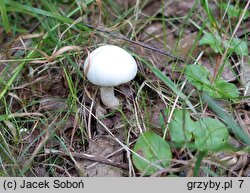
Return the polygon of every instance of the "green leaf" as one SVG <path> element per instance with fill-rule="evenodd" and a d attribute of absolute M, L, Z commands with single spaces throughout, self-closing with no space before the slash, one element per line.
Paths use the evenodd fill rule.
<path fill-rule="evenodd" d="M 203 118 L 195 122 L 195 128 L 194 132 L 195 144 L 200 151 L 211 150 L 217 150 L 228 142 L 229 135 L 227 127 L 220 121 L 215 119 L 209 118 Z"/>
<path fill-rule="evenodd" d="M 142 134 L 141 135 L 138 139 L 134 147 L 133 151 L 139 155 L 134 154 L 132 155 L 133 161 L 134 164 L 137 169 L 145 175 L 150 175 L 159 170 L 160 169 L 167 167 L 170 163 L 172 156 L 170 148 L 167 142 L 162 138 L 156 134 L 152 132 L 149 131 Z"/>
<path fill-rule="evenodd" d="M 215 34 L 210 33 L 206 33 L 201 39 L 200 38 L 199 45 L 209 45 L 215 53 L 222 53 L 228 47 L 230 52 L 234 52 L 239 55 L 242 56 L 248 56 L 248 46 L 246 41 L 242 41 L 242 40 L 238 38 L 234 38 L 231 40 L 222 40 L 222 39 L 219 34 L 215 32 Z"/>
<path fill-rule="evenodd" d="M 223 51 L 225 49 L 222 46 L 222 40 L 220 36 L 217 34 L 207 33 L 200 39 L 199 44 L 202 45 L 208 45 L 212 48 L 215 53 L 218 53 Z"/>
<path fill-rule="evenodd" d="M 236 135 L 236 136 L 241 142 L 246 144 L 246 145 L 250 146 L 250 138 L 248 134 L 244 130 L 234 119 L 231 114 L 230 114 L 214 100 L 209 96 L 205 93 L 202 93 L 202 97 L 203 101 L 207 103 L 211 110 L 217 114 L 221 119 L 227 125 L 229 130 Z"/>
<path fill-rule="evenodd" d="M 169 124 L 169 130 L 171 138 L 172 141 L 178 143 L 182 143 L 190 141 L 192 137 L 192 133 L 194 129 L 194 121 L 190 118 L 190 114 L 184 109 L 175 109 L 173 115 L 173 116 Z M 162 125 L 163 133 L 165 129 L 165 123 L 163 117 L 163 115 L 160 115 L 159 120 L 161 127 Z M 164 114 L 165 112 L 166 118 L 168 109 L 165 109 Z"/>
<path fill-rule="evenodd" d="M 191 84 L 197 88 L 197 89 L 202 90 L 207 90 L 210 88 L 204 88 L 208 85 L 210 85 L 210 81 L 208 79 L 209 75 L 210 77 L 210 72 L 204 67 L 200 65 L 188 65 L 185 72 L 187 78 Z"/>
<path fill-rule="evenodd" d="M 191 84 L 197 88 L 199 90 L 204 91 L 207 93 L 211 96 L 217 98 L 229 99 L 234 100 L 239 96 L 239 93 L 237 88 L 235 84 L 229 83 L 222 79 L 218 79 L 212 84 L 209 79 L 211 75 L 209 71 L 204 67 L 200 65 L 188 65 L 185 72 L 187 78 Z"/>
<path fill-rule="evenodd" d="M 210 95 L 217 98 L 234 99 L 238 98 L 239 96 L 239 92 L 235 84 L 226 82 L 225 80 L 221 79 L 215 81 L 216 92 L 209 93 L 212 94 Z"/>
<path fill-rule="evenodd" d="M 191 120 L 190 115 L 186 110 L 175 110 L 173 115 L 173 119 L 171 121 L 169 125 L 169 129 L 171 138 L 171 140 L 177 143 L 181 143 L 185 142 L 190 141 L 192 137 L 192 133 L 194 129 L 194 122 L 195 121 Z"/>
<path fill-rule="evenodd" d="M 235 52 L 237 54 L 241 56 L 248 56 L 248 46 L 246 42 L 241 40 L 242 39 L 237 38 L 233 38 L 231 42 L 231 43 L 227 40 L 223 41 L 223 43 L 225 47 L 229 47 L 229 51 L 231 52 Z"/>

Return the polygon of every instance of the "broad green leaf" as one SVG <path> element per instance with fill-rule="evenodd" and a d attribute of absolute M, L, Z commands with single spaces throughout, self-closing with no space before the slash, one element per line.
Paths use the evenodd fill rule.
<path fill-rule="evenodd" d="M 214 84 L 213 82 L 212 84 L 209 78 L 211 75 L 209 71 L 204 67 L 200 65 L 188 65 L 185 72 L 187 78 L 191 84 L 197 88 L 199 90 L 204 91 L 207 93 L 211 96 L 217 98 L 229 99 L 234 100 L 239 96 L 239 93 L 237 88 L 235 84 L 229 83 L 222 79 L 215 80 Z"/>
<path fill-rule="evenodd" d="M 221 79 L 215 81 L 215 85 L 216 89 L 215 92 L 213 92 L 212 91 L 211 96 L 218 98 L 233 99 L 237 99 L 235 98 L 239 97 L 239 93 L 237 88 L 235 84 L 226 82 L 225 80 Z"/>
<path fill-rule="evenodd" d="M 190 114 L 186 110 L 182 109 L 183 110 L 175 109 L 172 118 L 169 125 L 169 130 L 171 138 L 172 141 L 178 143 L 182 143 L 190 141 L 192 137 L 192 133 L 194 129 L 194 121 L 190 118 Z M 163 117 L 163 115 L 160 115 L 159 120 L 161 127 L 162 125 L 163 132 L 165 132 L 165 123 Z M 167 118 L 167 113 L 168 109 L 167 109 L 163 112 L 166 112 L 166 116 Z"/>
<path fill-rule="evenodd" d="M 197 88 L 197 89 L 202 90 L 208 90 L 208 88 L 203 88 L 208 86 L 205 85 L 210 85 L 210 81 L 208 79 L 209 75 L 210 77 L 210 72 L 204 67 L 200 65 L 188 65 L 185 72 L 187 78 L 191 84 Z"/>
<path fill-rule="evenodd" d="M 218 53 L 223 51 L 224 50 L 222 46 L 222 40 L 220 36 L 217 34 L 207 33 L 200 39 L 199 44 L 202 45 L 208 45 L 212 48 L 215 53 Z"/>
<path fill-rule="evenodd" d="M 215 119 L 209 118 L 203 118 L 195 122 L 195 128 L 194 132 L 195 144 L 200 151 L 211 150 L 217 150 L 228 142 L 229 135 L 227 127 L 220 121 Z"/>
<path fill-rule="evenodd" d="M 189 113 L 185 110 L 175 110 L 174 115 L 173 113 L 173 118 L 170 123 L 169 126 L 169 130 L 171 138 L 171 140 L 177 143 L 181 143 L 185 142 L 190 141 L 192 137 L 192 133 L 194 129 L 194 122 L 195 121 L 191 120 Z"/>
<path fill-rule="evenodd" d="M 239 140 L 243 143 L 250 147 L 250 138 L 248 134 L 244 130 L 234 119 L 231 114 L 230 114 L 214 100 L 211 97 L 204 93 L 202 93 L 202 97 L 203 101 L 207 103 L 211 110 L 217 114 L 224 122 L 228 127 L 229 130 L 234 133 Z"/>
<path fill-rule="evenodd" d="M 170 148 L 167 142 L 162 138 L 156 134 L 152 132 L 149 131 L 142 134 L 141 135 L 138 139 L 134 147 L 133 151 L 137 153 L 138 155 L 134 154 L 132 155 L 133 161 L 134 164 L 137 169 L 145 175 L 150 175 L 159 170 L 160 169 L 167 167 L 170 163 L 172 156 Z"/>

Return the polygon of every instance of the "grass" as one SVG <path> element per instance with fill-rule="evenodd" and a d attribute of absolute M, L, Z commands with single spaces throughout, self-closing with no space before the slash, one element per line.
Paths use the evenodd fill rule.
<path fill-rule="evenodd" d="M 3 0 L 1 1 L 0 2 L 0 10 L 2 18 L 3 25 L 6 32 L 9 33 L 11 32 L 10 26 L 8 18 L 8 16 L 6 8 L 5 1 Z"/>
<path fill-rule="evenodd" d="M 245 167 L 235 171 L 230 168 L 225 161 L 216 157 L 217 153 L 221 155 L 229 153 L 242 156 L 248 154 L 250 141 L 249 131 L 244 130 L 234 113 L 239 113 L 247 110 L 244 106 L 247 96 L 243 97 L 242 92 L 236 100 L 215 99 L 203 90 L 197 89 L 188 82 L 185 76 L 185 70 L 188 65 L 201 63 L 204 58 L 211 58 L 213 72 L 211 81 L 222 78 L 227 65 L 233 73 L 234 83 L 240 91 L 245 88 L 237 69 L 244 56 L 238 53 L 237 46 L 231 50 L 230 45 L 237 31 L 242 30 L 243 34 L 241 41 L 248 41 L 249 37 L 244 28 L 245 24 L 250 18 L 244 18 L 244 13 L 247 13 L 246 4 L 241 4 L 237 1 L 235 6 L 240 5 L 243 11 L 235 18 L 222 9 L 217 1 L 195 0 L 189 10 L 180 15 L 167 15 L 165 9 L 173 4 L 169 1 L 159 1 L 158 7 L 147 12 L 145 11 L 154 2 L 150 0 L 125 2 L 121 5 L 115 1 L 108 0 L 102 1 L 63 1 L 43 0 L 38 4 L 32 1 L 25 0 L 21 2 L 9 0 L 0 0 L 0 32 L 4 38 L 0 38 L 0 176 L 86 176 L 90 171 L 82 169 L 87 159 L 80 159 L 73 156 L 71 152 L 86 153 L 90 148 L 92 143 L 102 137 L 109 136 L 110 144 L 115 144 L 120 150 L 114 151 L 108 155 L 100 155 L 106 158 L 113 159 L 113 155 L 123 155 L 120 161 L 128 165 L 129 170 L 123 170 L 123 176 L 140 176 L 144 173 L 135 167 L 131 155 L 136 154 L 140 157 L 139 153 L 132 150 L 138 138 L 143 132 L 152 131 L 163 138 L 170 145 L 173 157 L 170 167 L 159 169 L 153 176 L 183 175 L 188 176 L 224 176 L 231 172 L 236 176 L 243 175 Z M 100 101 L 98 89 L 87 80 L 82 67 L 83 63 L 89 52 L 100 45 L 106 43 L 118 45 L 129 51 L 137 59 L 139 71 L 135 79 L 130 83 L 116 88 L 116 93 L 123 101 L 122 107 L 117 110 L 105 109 Z M 168 127 L 175 109 L 185 109 L 191 114 L 194 121 L 202 117 L 210 117 L 221 120 L 227 125 L 230 132 L 230 137 L 236 140 L 238 145 L 228 144 L 217 152 L 213 151 L 204 152 L 199 150 L 196 145 L 194 139 L 184 144 L 176 144 L 171 138 Z M 210 45 L 200 46 L 198 41 L 209 32 L 213 34 L 217 33 L 229 41 L 229 47 L 224 47 L 217 53 L 212 50 Z M 158 118 L 165 108 L 171 109 L 172 113 L 166 118 L 166 131 L 162 131 Z M 65 155 L 50 154 L 48 150 L 57 150 L 64 151 Z M 194 32 L 198 33 L 194 39 L 188 40 Z M 146 46 L 136 43 L 144 39 Z M 187 48 L 181 47 L 190 42 L 194 42 Z M 103 128 L 104 133 L 100 133 L 97 128 Z M 95 168 L 90 163 L 86 168 Z M 99 157 L 93 153 L 98 163 Z M 187 38 L 188 42 L 183 42 L 183 38 Z M 177 56 L 185 61 L 176 59 Z M 157 167 L 157 163 L 150 163 Z"/>

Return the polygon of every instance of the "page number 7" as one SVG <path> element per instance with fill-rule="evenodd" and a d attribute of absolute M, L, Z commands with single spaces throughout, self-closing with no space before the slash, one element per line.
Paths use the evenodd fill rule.
<path fill-rule="evenodd" d="M 239 188 L 241 188 L 244 181 L 245 180 L 238 180 L 240 183 Z"/>

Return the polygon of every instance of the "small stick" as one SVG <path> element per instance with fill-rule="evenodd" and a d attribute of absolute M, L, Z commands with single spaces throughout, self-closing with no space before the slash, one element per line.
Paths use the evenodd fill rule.
<path fill-rule="evenodd" d="M 97 28 L 89 24 L 84 23 L 84 25 L 88 27 L 89 28 L 96 30 L 96 31 L 108 34 L 119 39 L 121 39 L 128 42 L 145 48 L 159 53 L 170 57 L 176 59 L 174 60 L 178 60 L 182 62 L 185 62 L 184 59 L 181 58 L 172 54 L 161 49 L 159 49 L 155 47 L 148 45 L 144 43 L 132 40 L 122 35 L 111 32 L 104 29 Z"/>
<path fill-rule="evenodd" d="M 71 152 L 71 155 L 75 158 L 85 159 L 101 163 L 109 165 L 123 169 L 129 170 L 127 169 L 129 169 L 127 164 L 119 162 L 114 162 L 111 160 L 106 158 L 90 155 L 91 154 L 81 153 Z M 70 155 L 62 151 L 53 149 L 45 149 L 45 154 L 50 154 L 54 155 L 67 156 L 67 157 L 70 156 Z"/>

